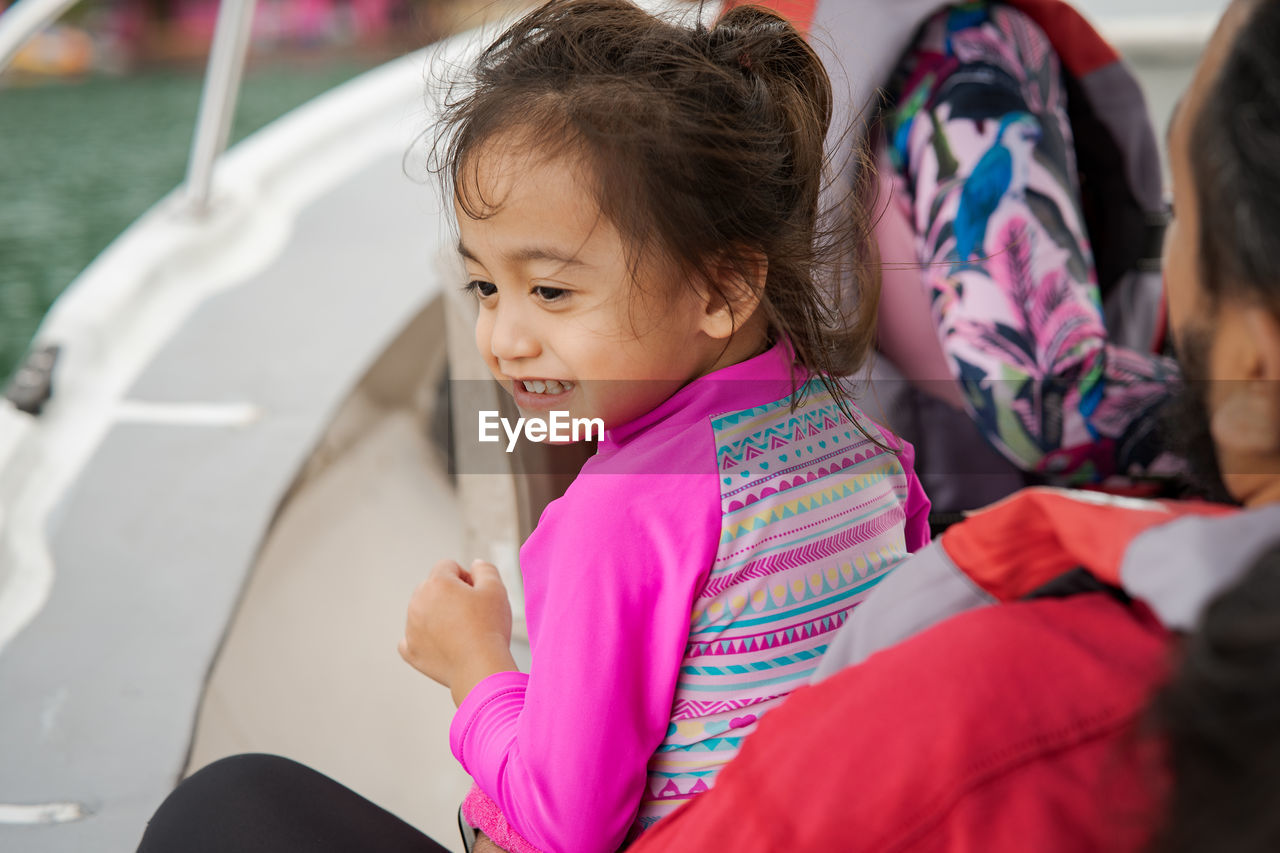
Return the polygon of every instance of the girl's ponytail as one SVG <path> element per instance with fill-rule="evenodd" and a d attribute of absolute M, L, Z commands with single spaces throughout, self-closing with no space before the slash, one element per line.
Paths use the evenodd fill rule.
<path fill-rule="evenodd" d="M 761 87 L 779 115 L 781 131 L 794 150 L 797 175 L 821 175 L 825 161 L 824 144 L 833 113 L 833 95 L 829 77 L 820 59 L 801 33 L 774 12 L 759 6 L 744 5 L 731 8 L 707 34 L 714 47 L 715 57 L 722 64 L 738 68 L 747 78 Z"/>
<path fill-rule="evenodd" d="M 874 174 L 864 149 L 855 145 L 856 163 L 829 163 L 827 146 L 833 117 L 833 87 L 821 59 L 801 32 L 774 11 L 755 5 L 737 5 L 725 13 L 709 33 L 719 63 L 735 66 L 762 91 L 755 108 L 779 135 L 795 193 L 789 209 L 803 213 L 811 228 L 805 237 L 811 252 L 804 262 L 820 275 L 799 283 L 783 273 L 769 290 L 765 306 L 773 326 L 786 332 L 802 362 L 821 378 L 839 402 L 845 397 L 836 379 L 858 371 L 874 344 L 879 288 L 874 239 L 868 211 L 873 207 Z M 840 281 L 846 281 L 857 298 L 853 317 L 843 315 Z M 832 194 L 832 187 L 847 188 L 842 195 Z M 821 209 L 825 197 L 832 207 Z"/>

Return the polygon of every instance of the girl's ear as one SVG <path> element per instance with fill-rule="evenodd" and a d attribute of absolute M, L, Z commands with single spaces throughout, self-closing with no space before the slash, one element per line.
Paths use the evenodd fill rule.
<path fill-rule="evenodd" d="M 763 297 L 768 269 L 768 258 L 761 253 L 744 251 L 733 257 L 721 256 L 714 269 L 712 280 L 703 284 L 699 292 L 705 304 L 701 327 L 706 334 L 715 339 L 727 339 L 743 327 L 755 313 Z"/>

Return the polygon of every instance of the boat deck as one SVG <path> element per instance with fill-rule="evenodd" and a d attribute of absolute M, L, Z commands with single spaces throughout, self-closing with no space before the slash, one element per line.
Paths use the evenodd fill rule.
<path fill-rule="evenodd" d="M 310 488 L 282 516 L 250 584 L 245 585 L 278 507 L 365 371 L 440 289 L 423 235 L 434 226 L 432 191 L 405 178 L 398 153 L 354 174 L 340 188 L 312 201 L 295 223 L 284 252 L 244 282 L 204 301 L 133 383 L 96 449 L 47 520 L 53 587 L 43 608 L 0 654 L 0 848 L 29 852 L 133 849 L 147 818 L 186 767 L 192 727 L 230 613 L 241 603 L 214 674 L 192 761 L 245 750 L 277 751 L 332 772 L 432 832 L 448 827 L 466 780 L 448 754 L 445 732 L 451 707 L 448 695 L 397 659 L 396 644 L 407 597 L 433 559 L 458 549 L 452 492 L 424 437 L 406 442 L 407 417 L 376 410 L 366 418 L 365 444 L 313 476 Z M 396 454 L 379 438 L 397 434 Z"/>

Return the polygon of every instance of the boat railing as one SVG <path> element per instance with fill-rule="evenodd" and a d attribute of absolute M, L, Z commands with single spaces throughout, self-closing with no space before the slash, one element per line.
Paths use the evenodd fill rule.
<path fill-rule="evenodd" d="M 255 5 L 255 0 L 221 0 L 196 122 L 186 176 L 185 193 L 189 214 L 200 216 L 206 212 L 210 203 L 213 168 L 219 156 L 226 149 L 248 48 Z"/>
<path fill-rule="evenodd" d="M 217 161 L 227 147 L 249 43 L 256 0 L 221 0 L 201 96 L 184 185 L 185 213 L 197 217 L 203 216 L 210 207 L 213 173 Z M 0 16 L 0 73 L 5 70 L 28 41 L 76 5 L 80 0 L 20 0 Z"/>

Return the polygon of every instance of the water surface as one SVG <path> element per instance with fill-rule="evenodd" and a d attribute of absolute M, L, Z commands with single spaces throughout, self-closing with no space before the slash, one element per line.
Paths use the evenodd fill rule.
<path fill-rule="evenodd" d="M 81 270 L 138 216 L 181 182 L 184 176 L 201 84 L 201 72 L 156 71 L 119 77 L 93 77 L 82 82 L 0 89 L 0 379 L 10 376 L 48 307 Z M 270 67 L 247 72 L 231 137 L 235 142 L 294 107 L 364 70 L 367 64 L 347 60 L 302 68 Z"/>

